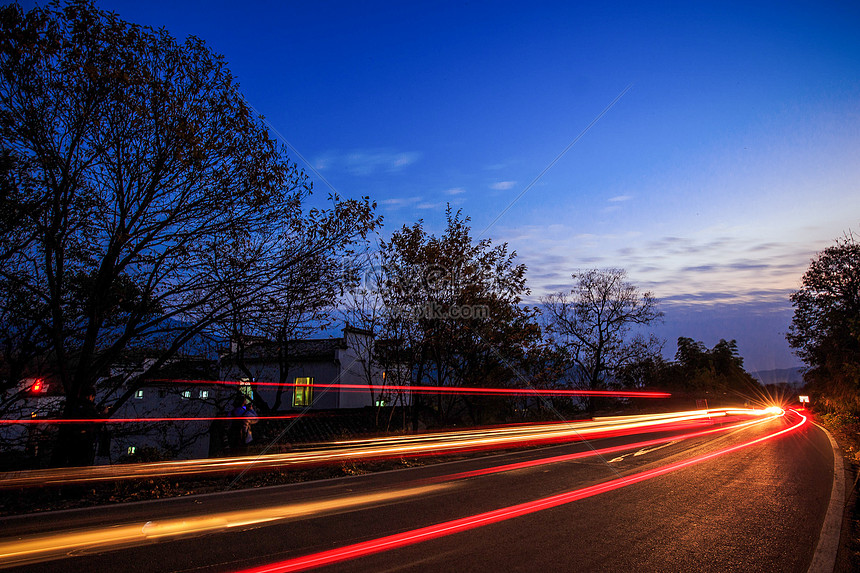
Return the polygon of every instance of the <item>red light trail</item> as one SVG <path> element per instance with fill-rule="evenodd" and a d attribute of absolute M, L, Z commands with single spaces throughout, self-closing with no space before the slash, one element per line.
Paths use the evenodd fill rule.
<path fill-rule="evenodd" d="M 292 415 L 268 416 L 251 418 L 245 417 L 231 417 L 227 416 L 215 417 L 158 417 L 136 418 L 99 418 L 77 419 L 52 419 L 38 418 L 16 419 L 0 419 L 0 424 L 71 424 L 106 423 L 110 424 L 123 423 L 154 422 L 195 421 L 220 421 L 243 420 L 253 419 L 257 421 L 264 420 L 284 420 L 297 418 L 304 416 L 301 414 L 290 414 Z"/>
<path fill-rule="evenodd" d="M 796 430 L 807 423 L 807 417 L 793 410 L 801 419 L 797 424 L 777 432 L 713 452 L 591 486 L 528 502 L 434 525 L 283 561 L 278 563 L 243 570 L 241 573 L 284 573 L 304 570 L 345 561 L 477 528 L 486 525 L 552 508 L 647 480 L 770 440 Z"/>
<path fill-rule="evenodd" d="M 23 487 L 175 476 L 215 474 L 250 470 L 259 471 L 272 468 L 307 467 L 352 461 L 365 461 L 442 455 L 492 449 L 499 450 L 544 444 L 571 442 L 648 432 L 689 431 L 697 426 L 710 425 L 717 419 L 724 423 L 730 421 L 734 415 L 731 410 L 697 410 L 693 411 L 618 417 L 596 420 L 559 422 L 552 424 L 521 425 L 398 436 L 328 443 L 314 448 L 248 456 L 70 468 L 56 468 L 20 471 L 13 474 L 0 474 L 0 489 Z M 767 413 L 762 410 L 739 410 L 739 415 L 763 416 Z"/>
<path fill-rule="evenodd" d="M 704 410 L 651 415 L 613 417 L 576 423 L 574 432 L 594 432 L 589 437 L 604 437 L 608 428 L 637 427 L 649 430 L 698 426 L 706 419 L 720 420 L 719 427 L 569 454 L 416 480 L 393 490 L 343 496 L 327 499 L 195 515 L 175 516 L 168 519 L 136 523 L 124 522 L 58 531 L 49 535 L 0 538 L 0 567 L 66 557 L 70 548 L 108 549 L 140 545 L 162 537 L 175 538 L 225 530 L 232 527 L 267 523 L 412 497 L 451 488 L 456 480 L 625 451 L 632 452 L 652 446 L 735 430 L 770 421 L 785 414 L 776 407 L 763 410 Z M 792 431 L 796 427 L 699 457 L 566 493 L 357 544 L 264 567 L 260 571 L 285 571 L 305 569 L 384 551 L 542 510 L 640 481 Z M 476 430 L 343 442 L 348 448 L 335 447 L 266 457 L 275 467 L 364 457 L 360 444 L 370 448 L 369 458 L 386 453 L 393 448 L 419 455 L 426 454 L 421 448 L 451 448 L 459 439 L 469 442 L 506 440 L 523 432 L 557 432 L 569 423 L 524 426 L 520 424 Z M 65 468 L 58 473 L 52 470 L 39 470 L 0 475 L 0 488 L 84 482 L 135 477 L 222 472 L 229 468 L 240 469 L 257 462 L 248 458 L 221 458 L 210 460 L 193 460 L 130 465 L 122 467 Z M 737 416 L 756 416 L 753 420 L 733 422 Z"/>
<path fill-rule="evenodd" d="M 590 450 L 569 454 L 520 462 L 443 476 L 439 478 L 428 480 L 430 482 L 449 481 L 521 469 L 562 462 L 589 457 L 600 456 L 643 448 L 675 441 L 679 441 L 716 433 L 725 432 L 763 423 L 781 416 L 775 415 L 763 419 L 744 422 L 713 429 L 649 440 L 611 447 Z"/>

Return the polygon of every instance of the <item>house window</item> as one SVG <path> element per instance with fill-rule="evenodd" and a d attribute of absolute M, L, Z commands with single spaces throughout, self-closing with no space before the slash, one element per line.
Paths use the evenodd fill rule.
<path fill-rule="evenodd" d="M 301 377 L 295 379 L 294 398 L 293 405 L 297 407 L 310 406 L 313 399 L 313 377 Z"/>
<path fill-rule="evenodd" d="M 134 446 L 128 446 L 127 451 L 127 455 L 134 455 L 136 451 L 136 447 Z"/>
<path fill-rule="evenodd" d="M 205 399 L 209 397 L 209 391 L 207 390 L 200 390 L 199 395 L 199 396 L 201 399 Z"/>
<path fill-rule="evenodd" d="M 144 396 L 144 391 L 141 389 L 140 389 L 136 391 L 135 396 L 136 399 L 142 399 Z"/>
<path fill-rule="evenodd" d="M 182 397 L 183 399 L 187 399 L 191 398 L 191 392 L 190 390 L 186 390 L 182 392 Z"/>
<path fill-rule="evenodd" d="M 248 400 L 248 401 L 253 402 L 253 391 L 251 387 L 251 383 L 255 379 L 244 378 L 240 378 L 238 390 L 240 394 L 244 395 Z"/>

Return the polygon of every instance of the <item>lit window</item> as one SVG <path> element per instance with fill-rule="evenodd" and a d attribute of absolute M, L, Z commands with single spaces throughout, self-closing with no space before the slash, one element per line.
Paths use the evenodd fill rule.
<path fill-rule="evenodd" d="M 144 396 L 144 392 L 141 388 L 140 390 L 137 390 L 135 396 L 138 399 L 142 399 Z"/>
<path fill-rule="evenodd" d="M 251 387 L 251 383 L 254 379 L 241 378 L 239 382 L 238 392 L 242 394 L 251 402 L 253 402 L 253 391 Z"/>
<path fill-rule="evenodd" d="M 182 392 L 182 397 L 183 399 L 187 399 L 191 398 L 191 391 L 189 390 L 187 390 Z"/>
<path fill-rule="evenodd" d="M 209 397 L 209 391 L 207 390 L 200 390 L 199 395 L 199 396 L 201 399 L 205 399 Z"/>
<path fill-rule="evenodd" d="M 136 451 L 136 447 L 134 446 L 128 446 L 127 453 L 129 455 L 134 455 Z"/>
<path fill-rule="evenodd" d="M 302 377 L 295 379 L 294 398 L 293 405 L 297 407 L 310 406 L 313 399 L 313 377 Z"/>

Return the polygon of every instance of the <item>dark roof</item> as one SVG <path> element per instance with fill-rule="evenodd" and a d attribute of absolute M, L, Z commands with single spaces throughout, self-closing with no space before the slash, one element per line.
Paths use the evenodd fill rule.
<path fill-rule="evenodd" d="M 372 331 L 356 327 L 347 323 L 342 331 L 345 333 L 350 332 L 370 336 L 374 336 Z"/>
<path fill-rule="evenodd" d="M 288 361 L 297 362 L 332 361 L 336 359 L 336 350 L 346 348 L 345 338 L 333 338 L 329 339 L 312 339 L 291 341 L 286 343 L 286 357 Z M 249 362 L 262 362 L 276 360 L 281 354 L 282 344 L 277 342 L 263 342 L 249 345 L 244 351 L 244 361 Z M 234 361 L 238 353 L 232 353 L 222 357 L 222 361 Z"/>

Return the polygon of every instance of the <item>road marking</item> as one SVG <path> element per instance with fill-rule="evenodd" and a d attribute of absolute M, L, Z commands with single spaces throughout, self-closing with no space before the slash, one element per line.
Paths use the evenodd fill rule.
<path fill-rule="evenodd" d="M 610 460 L 609 459 L 609 463 L 617 462 L 622 461 L 627 457 L 632 455 L 634 457 L 646 454 L 660 449 L 676 443 L 674 440 L 665 444 L 655 447 L 649 449 L 643 448 L 635 452 L 631 452 L 617 457 Z"/>
<path fill-rule="evenodd" d="M 655 447 L 648 449 L 642 449 L 633 454 L 634 457 L 646 454 L 660 449 L 666 447 L 675 443 L 673 440 L 665 444 Z"/>

